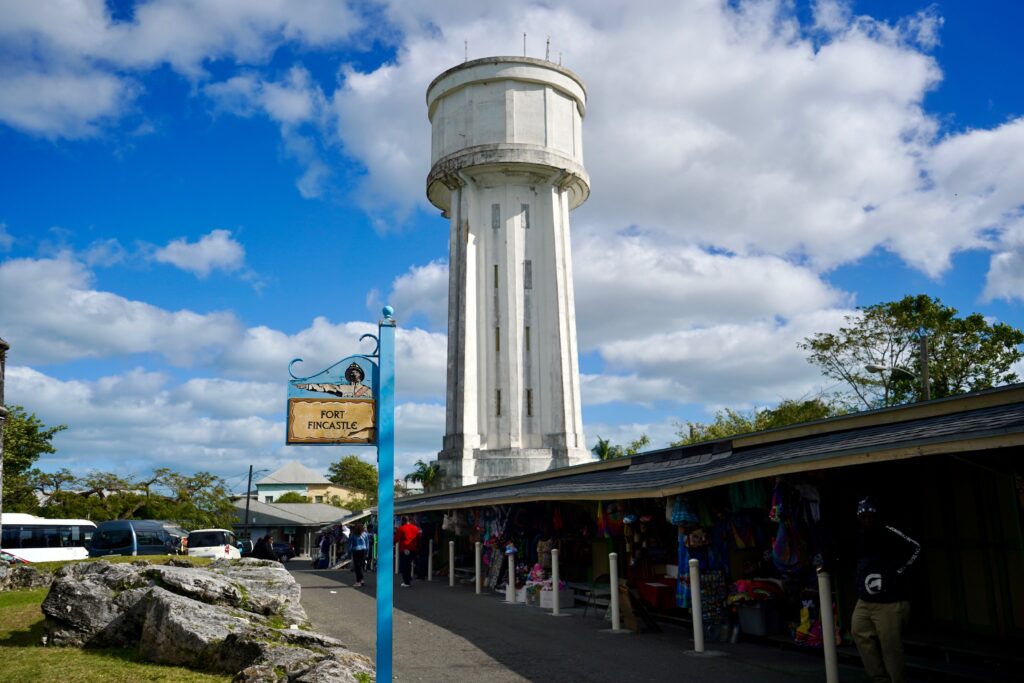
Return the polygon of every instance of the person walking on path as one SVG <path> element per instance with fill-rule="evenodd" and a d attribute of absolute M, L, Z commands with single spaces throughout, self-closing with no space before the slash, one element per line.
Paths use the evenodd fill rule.
<path fill-rule="evenodd" d="M 904 666 L 902 632 L 909 620 L 910 606 L 908 599 L 908 573 L 920 554 L 920 544 L 896 528 L 882 523 L 877 506 L 871 499 L 865 498 L 858 503 L 857 514 L 861 527 L 858 543 L 857 566 L 856 575 L 858 598 L 852 617 L 851 631 L 867 674 L 874 683 L 904 683 Z"/>
<path fill-rule="evenodd" d="M 409 516 L 402 516 L 400 525 L 396 531 L 395 536 L 399 546 L 399 566 L 402 577 L 402 587 L 410 587 L 412 579 L 412 566 L 415 553 L 418 547 L 418 541 L 421 531 L 415 524 L 411 522 Z"/>
<path fill-rule="evenodd" d="M 349 541 L 352 559 L 352 565 L 356 580 L 353 587 L 361 587 L 365 585 L 364 580 L 364 566 L 369 546 L 369 535 L 365 530 L 362 525 L 357 523 L 353 527 L 350 534 Z"/>

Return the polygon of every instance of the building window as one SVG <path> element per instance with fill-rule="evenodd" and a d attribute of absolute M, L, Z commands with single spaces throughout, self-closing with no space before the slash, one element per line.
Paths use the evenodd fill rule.
<path fill-rule="evenodd" d="M 496 204 L 492 204 L 492 229 L 497 230 L 500 226 L 500 204 L 494 203 Z"/>
<path fill-rule="evenodd" d="M 501 417 L 501 390 L 497 388 L 496 393 L 496 415 Z"/>
<path fill-rule="evenodd" d="M 500 341 L 500 327 L 495 327 L 495 348 L 496 352 L 501 352 Z"/>
<path fill-rule="evenodd" d="M 533 417 L 533 396 L 532 389 L 526 389 L 526 406 L 527 416 Z"/>
<path fill-rule="evenodd" d="M 272 503 L 274 499 L 274 497 L 272 496 L 265 496 L 264 501 L 266 503 Z"/>
<path fill-rule="evenodd" d="M 529 204 L 521 204 L 522 218 L 522 224 L 524 229 L 530 229 L 530 223 Z"/>
<path fill-rule="evenodd" d="M 315 500 L 316 503 L 323 503 L 324 501 L 324 497 L 322 496 L 315 496 L 314 500 Z"/>
<path fill-rule="evenodd" d="M 525 349 L 528 353 L 530 350 L 531 343 L 530 338 L 530 327 L 526 326 L 524 329 L 524 343 Z"/>
<path fill-rule="evenodd" d="M 499 288 L 499 273 L 498 266 L 496 263 L 493 267 L 493 272 L 494 288 L 497 289 Z"/>
<path fill-rule="evenodd" d="M 524 272 L 523 277 L 524 285 L 524 289 L 532 289 L 532 260 L 524 260 Z"/>

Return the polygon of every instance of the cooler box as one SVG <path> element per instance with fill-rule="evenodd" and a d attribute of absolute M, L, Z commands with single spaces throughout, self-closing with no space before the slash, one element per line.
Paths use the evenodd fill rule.
<path fill-rule="evenodd" d="M 745 603 L 739 604 L 738 609 L 741 633 L 758 636 L 769 636 L 779 632 L 778 615 L 774 605 L 766 600 L 761 602 Z"/>
<path fill-rule="evenodd" d="M 575 599 L 574 592 L 571 588 L 561 588 L 559 591 L 559 609 L 573 608 Z M 539 604 L 541 608 L 548 609 L 552 609 L 554 605 L 553 596 L 553 591 L 547 590 L 541 590 Z"/>
<path fill-rule="evenodd" d="M 674 587 L 662 583 L 654 582 L 644 582 L 639 584 L 638 591 L 641 600 L 651 606 L 660 611 L 665 610 L 670 610 L 674 605 L 675 591 Z"/>

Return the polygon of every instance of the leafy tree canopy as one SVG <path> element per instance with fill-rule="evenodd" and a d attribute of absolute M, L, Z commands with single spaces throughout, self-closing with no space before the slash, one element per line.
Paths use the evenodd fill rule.
<path fill-rule="evenodd" d="M 726 409 L 716 412 L 714 421 L 707 423 L 693 422 L 687 421 L 677 432 L 678 439 L 673 445 L 690 445 L 706 441 L 726 438 L 739 434 L 762 431 L 834 416 L 844 412 L 841 408 L 820 398 L 798 401 L 785 399 L 774 408 L 757 409 L 747 412 L 730 409 Z"/>
<path fill-rule="evenodd" d="M 927 371 L 931 398 L 939 398 L 1020 381 L 1011 368 L 1023 355 L 1020 346 L 1024 341 L 1024 332 L 1005 323 L 993 323 L 977 312 L 960 318 L 956 309 L 926 295 L 917 295 L 895 301 L 859 308 L 857 314 L 846 317 L 846 324 L 836 332 L 821 332 L 806 338 L 799 346 L 808 352 L 808 362 L 818 366 L 824 375 L 843 383 L 836 397 L 847 406 L 871 409 L 905 403 L 921 397 L 920 378 L 922 366 L 919 351 L 921 337 L 927 338 Z"/>
<path fill-rule="evenodd" d="M 289 491 L 277 498 L 274 502 L 279 503 L 310 503 L 308 497 L 293 491 Z"/>
<path fill-rule="evenodd" d="M 33 414 L 27 414 L 21 405 L 8 406 L 8 416 L 3 428 L 3 479 L 2 502 L 5 511 L 27 511 L 35 507 L 36 501 L 27 480 L 31 468 L 41 455 L 56 453 L 55 449 L 51 443 L 54 435 L 68 428 L 63 425 L 48 427 Z"/>
<path fill-rule="evenodd" d="M 328 479 L 334 484 L 352 489 L 372 501 L 371 506 L 377 503 L 378 472 L 375 466 L 365 462 L 355 455 L 346 455 L 339 460 L 331 464 L 328 469 Z"/>
<path fill-rule="evenodd" d="M 608 460 L 637 454 L 641 449 L 650 444 L 650 439 L 646 434 L 642 434 L 639 438 L 633 441 L 628 445 L 624 447 L 620 445 L 614 445 L 607 439 L 602 439 L 599 435 L 596 446 L 590 450 L 601 460 Z"/>
<path fill-rule="evenodd" d="M 436 463 L 429 464 L 422 460 L 418 460 L 415 464 L 414 470 L 405 477 L 406 481 L 418 482 L 423 485 L 424 493 L 432 490 L 440 481 L 440 477 L 444 475 L 444 470 Z"/>

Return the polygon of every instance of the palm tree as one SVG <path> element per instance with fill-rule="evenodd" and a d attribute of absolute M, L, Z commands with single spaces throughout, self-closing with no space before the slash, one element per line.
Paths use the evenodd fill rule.
<path fill-rule="evenodd" d="M 415 469 L 405 477 L 406 481 L 418 482 L 423 485 L 424 493 L 429 491 L 439 482 L 439 478 L 445 471 L 436 463 L 428 464 L 422 460 L 418 460 L 415 464 Z"/>
<path fill-rule="evenodd" d="M 608 460 L 620 457 L 624 454 L 621 446 L 612 445 L 609 439 L 602 439 L 599 435 L 597 443 L 591 450 L 600 460 Z"/>

